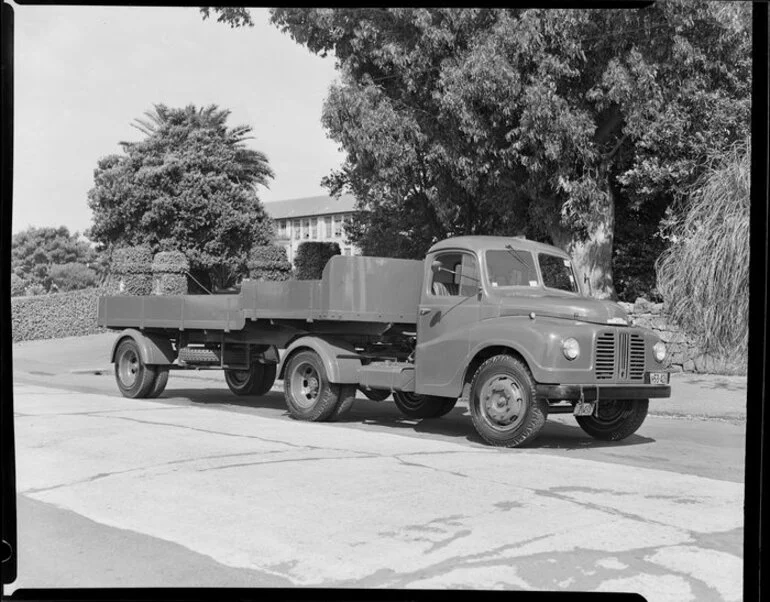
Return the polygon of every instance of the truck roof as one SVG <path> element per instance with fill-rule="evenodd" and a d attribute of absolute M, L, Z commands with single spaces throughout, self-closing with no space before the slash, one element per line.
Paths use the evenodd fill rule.
<path fill-rule="evenodd" d="M 569 258 L 569 254 L 557 247 L 520 237 L 491 236 L 481 235 L 473 235 L 471 236 L 461 236 L 453 237 L 437 242 L 429 249 L 428 253 L 441 250 L 450 249 L 462 249 L 474 252 L 482 251 L 488 249 L 501 249 L 510 244 L 514 249 L 539 252 L 546 252 Z"/>

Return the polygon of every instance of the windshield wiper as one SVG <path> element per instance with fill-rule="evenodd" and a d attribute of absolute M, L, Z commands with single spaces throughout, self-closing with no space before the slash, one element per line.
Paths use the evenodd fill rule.
<path fill-rule="evenodd" d="M 530 270 L 530 266 L 519 257 L 518 256 L 511 245 L 507 244 L 505 248 L 509 253 L 511 255 L 524 266 L 527 274 L 529 275 Z"/>

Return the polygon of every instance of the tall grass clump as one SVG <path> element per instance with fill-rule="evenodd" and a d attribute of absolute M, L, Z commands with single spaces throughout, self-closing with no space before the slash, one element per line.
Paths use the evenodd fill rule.
<path fill-rule="evenodd" d="M 663 298 L 667 315 L 700 344 L 701 351 L 717 357 L 745 362 L 747 355 L 748 331 L 750 182 L 750 141 L 747 140 L 712 160 L 705 174 L 691 189 L 689 207 L 681 219 L 673 226 L 672 244 L 659 258 L 656 264 L 658 290 Z"/>

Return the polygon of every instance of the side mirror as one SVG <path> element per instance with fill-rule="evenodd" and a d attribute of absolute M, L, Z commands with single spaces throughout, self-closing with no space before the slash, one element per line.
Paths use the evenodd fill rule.
<path fill-rule="evenodd" d="M 431 269 L 433 273 L 438 273 L 442 268 L 443 267 L 441 262 L 437 260 L 434 260 L 431 264 Z"/>

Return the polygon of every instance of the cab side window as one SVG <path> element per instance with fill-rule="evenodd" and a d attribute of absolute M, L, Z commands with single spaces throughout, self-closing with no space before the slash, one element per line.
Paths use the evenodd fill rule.
<path fill-rule="evenodd" d="M 475 295 L 478 289 L 478 278 L 475 257 L 469 254 L 453 252 L 437 255 L 433 260 L 441 263 L 441 269 L 433 272 L 430 293 L 435 296 L 463 296 L 467 297 Z"/>

